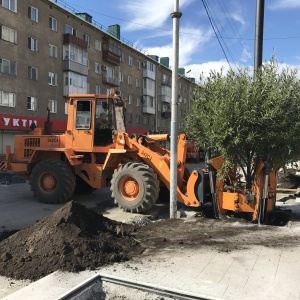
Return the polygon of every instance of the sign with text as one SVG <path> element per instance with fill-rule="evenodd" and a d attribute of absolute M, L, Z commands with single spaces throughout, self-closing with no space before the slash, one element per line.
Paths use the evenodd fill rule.
<path fill-rule="evenodd" d="M 12 115 L 4 114 L 0 114 L 0 130 L 12 130 L 21 131 L 26 130 L 31 131 L 30 127 L 32 123 L 35 123 L 36 127 L 44 128 L 44 125 L 47 119 L 45 118 L 30 117 L 24 116 Z M 65 120 L 49 119 L 52 123 L 52 131 L 55 132 L 65 132 L 67 124 L 67 121 Z"/>

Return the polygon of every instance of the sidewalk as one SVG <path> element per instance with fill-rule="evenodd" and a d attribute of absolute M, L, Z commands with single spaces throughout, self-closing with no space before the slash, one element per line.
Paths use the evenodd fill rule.
<path fill-rule="evenodd" d="M 201 295 L 207 295 L 207 299 L 249 299 L 293 300 L 300 300 L 300 244 L 290 242 L 300 237 L 300 220 L 292 220 L 286 226 L 275 228 L 280 244 L 275 247 L 267 247 L 257 244 L 238 250 L 233 249 L 228 252 L 196 250 L 192 250 L 181 247 L 170 249 L 164 249 L 152 255 L 145 254 L 131 261 L 112 265 L 96 271 L 85 271 L 78 274 L 56 272 L 34 283 L 22 282 L 0 278 L 0 299 L 13 300 L 21 299 L 25 300 L 37 299 L 41 300 L 56 299 L 85 280 L 99 273 L 104 276 L 115 276 L 128 280 L 180 290 Z M 292 197 L 294 191 L 279 190 L 277 197 L 277 206 L 293 210 L 294 216 L 300 213 L 300 203 L 299 199 Z M 102 284 L 108 295 L 122 296 L 122 299 L 138 300 L 142 299 L 138 293 L 125 299 L 124 289 L 112 285 Z M 185 222 L 193 222 L 193 218 L 188 214 Z M 241 243 L 245 243 L 247 236 L 241 237 Z M 160 299 L 149 297 L 143 299 Z M 235 223 L 229 226 L 236 226 Z M 199 228 L 199 232 L 203 229 Z"/>

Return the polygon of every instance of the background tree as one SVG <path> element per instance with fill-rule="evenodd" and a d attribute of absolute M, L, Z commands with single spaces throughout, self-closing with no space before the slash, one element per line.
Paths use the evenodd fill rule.
<path fill-rule="evenodd" d="M 194 90 L 194 98 L 192 104 L 192 110 L 186 116 L 184 120 L 185 130 L 201 145 L 207 143 L 209 147 L 216 147 L 224 157 L 227 167 L 239 164 L 245 166 L 244 171 L 247 183 L 251 184 L 253 169 L 253 158 L 266 156 L 267 150 L 271 151 L 273 163 L 279 168 L 287 163 L 297 161 L 300 157 L 300 84 L 297 70 L 291 70 L 287 68 L 280 70 L 276 61 L 273 59 L 269 62 L 264 64 L 257 73 L 255 77 L 251 76 L 249 69 L 240 68 L 237 72 L 231 71 L 225 75 L 217 72 L 211 72 L 208 78 L 201 77 L 199 87 Z"/>

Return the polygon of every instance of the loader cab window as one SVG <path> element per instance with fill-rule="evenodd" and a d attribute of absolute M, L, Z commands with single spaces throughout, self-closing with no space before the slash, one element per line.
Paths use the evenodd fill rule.
<path fill-rule="evenodd" d="M 109 145 L 113 143 L 112 136 L 112 132 L 115 128 L 115 123 L 114 106 L 111 98 L 96 98 L 95 120 L 94 141 L 94 146 L 105 146 Z"/>
<path fill-rule="evenodd" d="M 96 99 L 95 122 L 95 128 L 102 129 L 114 129 L 114 115 L 113 104 L 111 99 L 101 98 L 97 98 L 99 99 Z"/>
<path fill-rule="evenodd" d="M 76 103 L 76 119 L 75 128 L 81 130 L 86 130 L 91 128 L 91 101 L 89 100 L 78 100 Z"/>

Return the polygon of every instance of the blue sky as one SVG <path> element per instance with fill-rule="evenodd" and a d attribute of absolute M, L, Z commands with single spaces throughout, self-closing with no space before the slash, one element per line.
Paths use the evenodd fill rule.
<path fill-rule="evenodd" d="M 179 67 L 184 67 L 186 71 L 191 70 L 188 76 L 198 79 L 201 73 L 207 74 L 211 70 L 218 70 L 223 66 L 225 70 L 241 66 L 254 67 L 254 44 L 255 22 L 256 0 L 204 0 L 208 7 L 210 17 L 218 33 L 220 44 L 216 37 L 203 4 L 202 0 L 179 0 L 180 10 L 183 14 L 180 20 L 180 36 Z M 129 41 L 147 53 L 161 57 L 169 56 L 172 63 L 173 46 L 172 41 L 172 30 L 173 22 L 170 15 L 174 10 L 175 0 L 112 0 L 108 1 L 90 0 L 81 1 L 77 0 L 58 0 L 58 4 L 64 4 L 75 11 L 86 12 L 93 16 L 93 20 L 106 27 L 118 23 L 121 27 L 121 37 Z M 300 0 L 265 0 L 264 38 L 263 51 L 263 61 L 270 60 L 274 52 L 279 63 L 286 64 L 295 67 L 300 66 Z"/>

